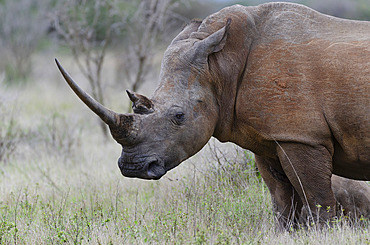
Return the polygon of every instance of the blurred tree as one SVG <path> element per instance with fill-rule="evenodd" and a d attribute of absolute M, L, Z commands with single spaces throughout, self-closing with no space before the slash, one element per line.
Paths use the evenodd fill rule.
<path fill-rule="evenodd" d="M 46 0 L 20 0 L 16 1 L 8 0 L 0 0 L 0 49 L 1 53 L 0 68 L 1 70 L 5 71 L 5 81 L 10 82 L 19 80 L 24 81 L 32 71 L 32 65 L 31 58 L 37 47 L 40 41 L 45 35 L 48 24 L 44 19 L 48 5 Z"/>
<path fill-rule="evenodd" d="M 122 31 L 126 23 L 127 14 L 122 9 L 119 5 L 127 3 L 114 0 L 98 0 L 94 1 L 84 0 L 68 0 L 56 5 L 56 12 L 53 18 L 54 28 L 66 45 L 71 49 L 73 57 L 83 75 L 86 77 L 90 85 L 92 96 L 99 102 L 104 104 L 104 96 L 101 78 L 101 73 L 106 52 L 109 45 Z M 107 135 L 107 126 L 102 122 L 100 124 L 105 135 Z"/>
<path fill-rule="evenodd" d="M 150 69 L 150 64 L 153 59 L 155 53 L 153 52 L 154 46 L 158 44 L 171 27 L 171 20 L 177 18 L 175 13 L 171 11 L 176 7 L 180 0 L 127 0 L 123 1 L 113 0 L 99 0 L 95 1 L 81 0 L 66 0 L 56 6 L 57 10 L 53 18 L 54 28 L 63 41 L 71 49 L 74 59 L 82 73 L 87 79 L 90 85 L 92 96 L 101 103 L 104 104 L 104 93 L 101 79 L 101 75 L 104 59 L 107 53 L 108 47 L 118 43 L 124 43 L 122 52 L 120 50 L 119 75 L 129 88 L 135 91 L 145 82 L 145 75 L 149 73 Z M 103 122 L 101 126 L 106 135 L 107 128 Z"/>
<path fill-rule="evenodd" d="M 174 28 L 178 23 L 179 18 L 184 22 L 187 20 L 180 15 L 176 13 L 175 9 L 181 5 L 186 1 L 176 0 L 142 0 L 135 2 L 135 10 L 129 18 L 124 38 L 123 52 L 118 56 L 117 77 L 117 81 L 121 82 L 123 80 L 125 83 L 126 87 L 134 91 L 138 91 L 143 84 L 148 80 L 147 77 L 153 70 L 153 61 L 156 54 L 155 50 L 157 50 L 160 43 L 172 36 Z"/>
<path fill-rule="evenodd" d="M 363 20 L 367 20 L 370 21 L 370 0 L 357 0 L 357 5 L 358 15 L 359 19 Z"/>

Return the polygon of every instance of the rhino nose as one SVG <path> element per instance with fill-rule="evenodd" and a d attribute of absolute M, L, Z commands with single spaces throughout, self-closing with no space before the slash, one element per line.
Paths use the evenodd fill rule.
<path fill-rule="evenodd" d="M 129 156 L 121 156 L 118 160 L 118 165 L 123 176 L 128 177 L 133 177 L 145 179 L 160 179 L 166 172 L 166 170 L 162 163 L 158 158 L 154 157 L 144 157 L 145 161 L 136 162 L 137 159 L 134 159 Z"/>

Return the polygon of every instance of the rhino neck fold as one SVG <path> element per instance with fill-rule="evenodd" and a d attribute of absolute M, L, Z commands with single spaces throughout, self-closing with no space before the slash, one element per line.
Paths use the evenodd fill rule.
<path fill-rule="evenodd" d="M 243 82 L 245 82 L 245 75 L 247 71 L 247 67 L 249 55 L 252 48 L 253 43 L 253 39 L 250 39 L 245 42 L 244 48 L 244 52 L 241 51 L 238 57 L 234 58 L 224 57 L 228 56 L 232 57 L 236 52 L 226 53 L 225 52 L 223 60 L 232 61 L 237 61 L 229 63 L 224 61 L 219 61 L 221 66 L 228 67 L 232 67 L 232 69 L 223 71 L 222 73 L 218 75 L 221 85 L 221 92 L 217 95 L 217 99 L 219 107 L 219 117 L 213 137 L 214 136 L 222 142 L 229 141 L 233 141 L 234 134 L 237 127 L 238 112 L 236 106 L 238 100 L 239 90 Z M 239 72 L 235 72 L 236 69 Z"/>

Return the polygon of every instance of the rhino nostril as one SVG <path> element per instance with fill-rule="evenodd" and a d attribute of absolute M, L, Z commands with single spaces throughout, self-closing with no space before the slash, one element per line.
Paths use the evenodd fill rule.
<path fill-rule="evenodd" d="M 163 166 L 162 166 L 158 160 L 157 160 L 150 162 L 148 165 L 147 173 L 150 178 L 154 179 L 158 179 L 162 177 L 166 172 L 166 171 Z"/>
<path fill-rule="evenodd" d="M 148 171 L 149 171 L 154 168 L 156 168 L 156 167 L 158 164 L 158 160 L 155 160 L 151 162 L 148 164 Z"/>

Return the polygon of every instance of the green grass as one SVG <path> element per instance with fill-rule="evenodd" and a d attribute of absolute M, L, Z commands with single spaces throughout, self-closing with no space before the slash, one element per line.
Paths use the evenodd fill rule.
<path fill-rule="evenodd" d="M 120 174 L 117 163 L 121 148 L 112 140 L 103 138 L 95 116 L 90 113 L 63 84 L 52 62 L 46 66 L 49 73 L 43 75 L 48 81 L 37 81 L 34 85 L 15 89 L 0 88 L 0 96 L 13 98 L 4 101 L 7 109 L 18 108 L 12 115 L 16 123 L 15 128 L 22 133 L 15 150 L 6 162 L 0 162 L 0 244 L 370 244 L 369 221 L 364 221 L 354 225 L 345 219 L 324 230 L 303 229 L 293 232 L 276 232 L 269 192 L 255 169 L 252 154 L 228 144 L 220 144 L 214 140 L 199 153 L 170 172 L 159 181 L 148 181 L 125 178 Z M 120 98 L 123 93 L 116 92 L 112 98 Z M 112 99 L 112 104 L 119 104 Z"/>
<path fill-rule="evenodd" d="M 8 193 L 1 203 L 0 214 L 0 233 L 1 241 L 22 243 L 26 244 L 44 242 L 48 244 L 59 244 L 65 242 L 78 244 L 87 242 L 107 244 L 111 240 L 115 245 L 124 240 L 127 244 L 137 243 L 206 244 L 212 243 L 225 244 L 242 242 L 243 238 L 252 241 L 261 239 L 263 233 L 268 232 L 266 223 L 270 224 L 268 228 L 273 228 L 271 210 L 266 189 L 261 180 L 247 173 L 240 172 L 241 176 L 247 178 L 238 184 L 231 179 L 229 174 L 212 173 L 206 175 L 192 174 L 164 179 L 159 181 L 126 180 L 119 176 L 110 179 L 98 180 L 94 173 L 77 173 L 73 176 L 66 173 L 78 172 L 74 167 L 64 173 L 60 170 L 64 176 L 64 180 L 58 181 L 53 175 L 52 170 L 47 171 L 50 159 L 46 159 L 42 166 L 37 167 L 33 170 L 28 168 L 24 169 L 31 178 L 37 175 L 42 176 L 37 183 L 28 182 L 26 186 L 19 184 L 15 190 Z M 12 174 L 24 175 L 16 170 Z M 70 184 L 61 185 L 64 181 Z M 258 228 L 265 226 L 264 230 Z"/>

